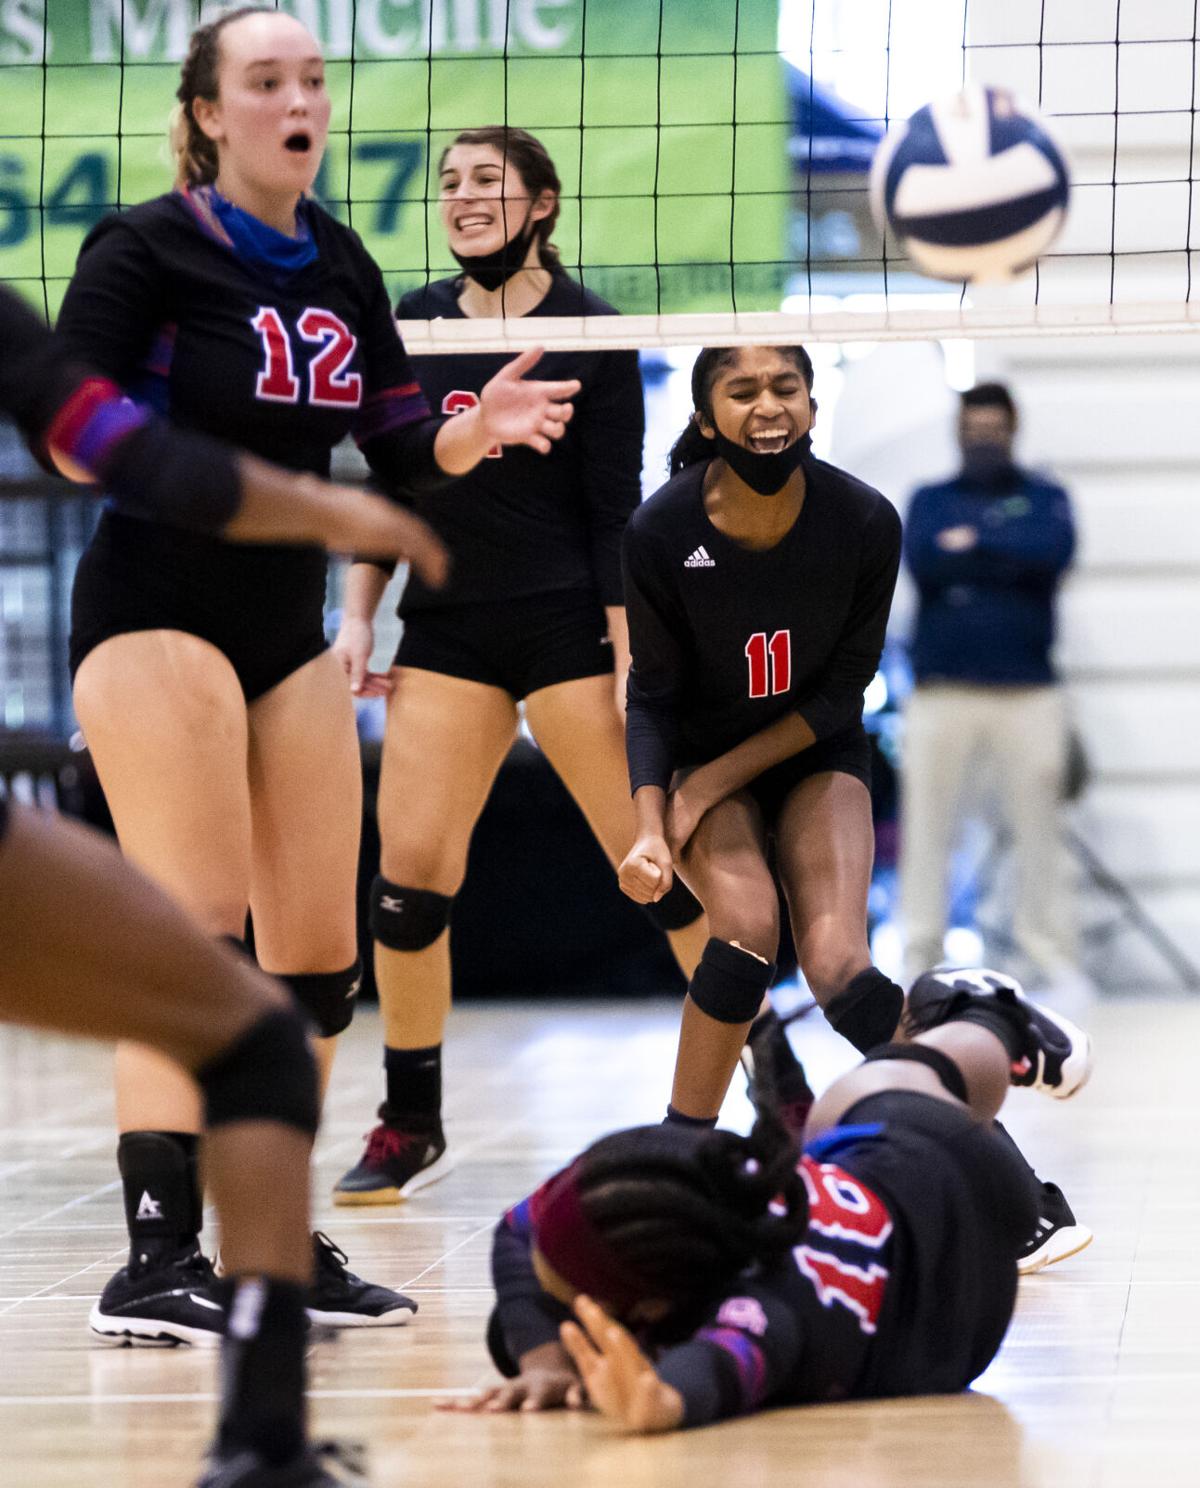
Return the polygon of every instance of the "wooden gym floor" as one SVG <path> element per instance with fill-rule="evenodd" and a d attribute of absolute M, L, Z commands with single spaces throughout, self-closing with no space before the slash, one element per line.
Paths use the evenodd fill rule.
<path fill-rule="evenodd" d="M 357 1019 L 340 1057 L 317 1165 L 316 1220 L 349 1252 L 355 1269 L 414 1294 L 422 1310 L 410 1328 L 351 1334 L 315 1345 L 311 1356 L 316 1431 L 368 1441 L 374 1488 L 700 1488 L 734 1482 L 754 1488 L 1194 1488 L 1200 1481 L 1200 1095 L 1197 1091 L 1200 1001 L 1146 996 L 1101 1000 L 1088 1014 L 1100 1057 L 1091 1088 L 1067 1107 L 1021 1092 L 1009 1104 L 1010 1125 L 1043 1173 L 1058 1180 L 1098 1237 L 1090 1251 L 1022 1284 L 1019 1310 L 1001 1356 L 970 1395 L 780 1412 L 663 1440 L 620 1440 L 592 1415 L 469 1418 L 435 1413 L 435 1398 L 471 1390 L 491 1377 L 481 1338 L 489 1310 L 488 1233 L 499 1211 L 604 1129 L 658 1118 L 666 1096 L 676 1013 L 664 1004 L 474 1006 L 456 1014 L 448 1054 L 449 1133 L 460 1164 L 444 1181 L 397 1210 L 333 1211 L 328 1187 L 355 1157 L 378 1097 L 378 1021 L 371 1011 Z M 124 1252 L 105 1052 L 11 1030 L 0 1032 L 0 1484 L 5 1488 L 177 1488 L 192 1482 L 214 1409 L 213 1351 L 109 1349 L 93 1342 L 85 1324 L 89 1306 Z M 818 1088 L 848 1062 L 839 1041 L 812 1018 L 796 1034 Z M 748 1109 L 740 1094 L 730 1098 L 725 1120 L 744 1123 Z"/>

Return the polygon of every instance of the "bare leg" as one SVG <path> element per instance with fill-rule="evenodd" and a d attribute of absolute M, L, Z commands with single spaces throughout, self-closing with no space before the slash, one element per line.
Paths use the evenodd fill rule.
<path fill-rule="evenodd" d="M 258 960 L 264 969 L 276 975 L 340 972 L 353 965 L 358 955 L 355 895 L 362 800 L 361 769 L 353 707 L 342 670 L 330 653 L 323 653 L 249 706 L 249 785 L 251 801 L 252 839 L 250 894 Z M 329 1080 L 337 1039 L 330 1036 L 316 1041 L 323 1091 Z"/>
<path fill-rule="evenodd" d="M 991 1122 L 999 1111 L 1009 1088 L 1011 1059 L 999 1037 L 977 1025 L 954 1021 L 919 1035 L 913 1042 L 936 1048 L 954 1060 L 966 1083 L 968 1098 L 966 1109 L 980 1122 Z M 847 1110 L 863 1098 L 889 1090 L 910 1090 L 942 1100 L 962 1108 L 964 1104 L 948 1091 L 931 1068 L 905 1060 L 878 1060 L 859 1066 L 833 1083 L 814 1105 L 805 1134 L 811 1138 L 837 1125 Z"/>
<path fill-rule="evenodd" d="M 534 737 L 581 810 L 614 870 L 620 864 L 634 841 L 635 818 L 629 787 L 622 723 L 613 705 L 612 676 L 603 675 L 565 682 L 536 691 L 526 701 L 526 717 Z M 693 924 L 666 934 L 683 975 L 691 977 L 711 933 L 703 913 Z"/>
<path fill-rule="evenodd" d="M 390 700 L 379 792 L 382 875 L 391 882 L 453 897 L 462 883 L 471 834 L 516 731 L 516 708 L 511 696 L 499 689 L 418 669 L 400 668 L 394 674 L 396 687 Z M 451 997 L 449 931 L 422 950 L 398 951 L 376 944 L 375 963 L 388 1047 L 421 1049 L 442 1043 Z"/>
<path fill-rule="evenodd" d="M 874 839 L 869 792 L 860 780 L 844 773 L 828 772 L 806 779 L 790 793 L 780 813 L 776 837 L 779 867 L 791 916 L 799 964 L 818 1004 L 825 1006 L 858 973 L 872 964 L 867 935 L 867 906 L 874 852 Z"/>
<path fill-rule="evenodd" d="M 218 650 L 198 638 L 177 632 L 151 631 L 113 637 L 87 656 L 75 680 L 75 706 L 103 785 L 126 858 L 145 872 L 211 935 L 242 936 L 248 903 L 250 848 L 249 798 L 245 775 L 247 729 L 244 699 L 231 665 Z M 118 1127 L 122 1131 L 200 1131 L 200 1095 L 187 1073 L 157 1050 L 122 1041 L 116 1061 Z"/>
<path fill-rule="evenodd" d="M 84 829 L 18 810 L 0 850 L 0 887 L 5 949 L 0 971 L 0 1019 L 102 1039 L 125 1037 L 150 1045 L 190 1073 L 218 1055 L 270 1010 L 288 1005 L 282 989 L 213 942 L 102 839 Z M 242 1123 L 222 1127 L 210 1140 L 208 1159 L 228 1269 L 306 1282 L 312 1261 L 307 1225 L 309 1137 L 292 1128 L 269 1122 Z"/>
<path fill-rule="evenodd" d="M 684 878 L 707 909 L 711 937 L 735 945 L 771 964 L 777 952 L 779 928 L 776 889 L 766 861 L 765 840 L 759 808 L 746 793 L 734 794 L 707 813 L 686 849 L 681 866 Z M 752 1019 L 733 1024 L 720 1021 L 702 1010 L 689 995 L 685 1001 L 671 1099 L 672 1107 L 682 1115 L 699 1120 L 716 1118 L 739 1058 Z"/>

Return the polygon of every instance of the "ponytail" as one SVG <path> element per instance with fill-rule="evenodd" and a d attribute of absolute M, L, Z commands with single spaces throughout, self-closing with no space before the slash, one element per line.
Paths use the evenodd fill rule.
<path fill-rule="evenodd" d="M 702 460 L 706 461 L 713 458 L 713 442 L 701 433 L 694 414 L 671 447 L 668 457 L 668 471 L 670 476 L 674 476 L 687 467 Z"/>
<path fill-rule="evenodd" d="M 216 143 L 207 136 L 195 120 L 193 106 L 195 99 L 216 100 L 219 90 L 220 34 L 228 25 L 250 15 L 275 13 L 270 6 L 248 5 L 223 14 L 216 19 L 195 29 L 191 36 L 176 95 L 178 103 L 172 111 L 169 128 L 169 145 L 176 164 L 176 186 L 180 189 L 211 184 L 216 180 L 220 164 Z"/>

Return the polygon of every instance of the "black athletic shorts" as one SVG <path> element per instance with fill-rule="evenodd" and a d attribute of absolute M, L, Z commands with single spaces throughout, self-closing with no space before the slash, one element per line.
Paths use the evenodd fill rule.
<path fill-rule="evenodd" d="M 881 1123 L 883 1136 L 833 1151 L 827 1157 L 876 1192 L 891 1211 L 895 1227 L 891 1273 L 861 1395 L 878 1396 L 961 1391 L 987 1367 L 1002 1343 L 1016 1300 L 1018 1250 L 1036 1225 L 1036 1190 L 1029 1170 L 1008 1146 L 959 1107 L 916 1091 L 888 1091 L 859 1100 L 842 1116 L 841 1127 Z"/>
<path fill-rule="evenodd" d="M 323 621 L 327 561 L 317 548 L 234 544 L 106 509 L 77 569 L 73 591 L 69 659 L 72 678 L 88 653 L 112 636 L 145 630 L 174 630 L 194 635 L 215 645 L 231 662 L 248 703 L 254 701 L 326 649 Z"/>
<path fill-rule="evenodd" d="M 787 797 L 797 785 L 817 774 L 829 772 L 846 773 L 861 781 L 869 792 L 871 787 L 871 752 L 870 741 L 860 721 L 769 768 L 744 787 L 758 804 L 768 831 L 772 830 Z"/>
<path fill-rule="evenodd" d="M 564 590 L 500 601 L 421 609 L 404 617 L 404 630 L 395 658 L 395 665 L 430 671 L 500 688 L 518 700 L 551 685 L 614 672 L 614 664 L 605 611 L 596 595 L 589 591 Z"/>

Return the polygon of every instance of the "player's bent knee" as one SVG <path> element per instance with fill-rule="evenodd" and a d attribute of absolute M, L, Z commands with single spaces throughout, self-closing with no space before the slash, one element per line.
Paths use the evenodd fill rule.
<path fill-rule="evenodd" d="M 968 1102 L 968 1088 L 964 1077 L 957 1063 L 944 1051 L 929 1044 L 908 1043 L 904 1044 L 884 1044 L 872 1049 L 864 1055 L 864 1062 L 891 1061 L 903 1060 L 921 1064 L 932 1070 L 945 1090 L 964 1104 Z"/>
<path fill-rule="evenodd" d="M 671 932 L 684 929 L 695 923 L 704 913 L 704 908 L 681 879 L 675 875 L 670 889 L 657 902 L 641 906 L 651 922 L 664 932 Z"/>
<path fill-rule="evenodd" d="M 208 1129 L 243 1121 L 273 1121 L 314 1136 L 320 1119 L 317 1071 L 302 1017 L 293 1009 L 278 1008 L 265 1014 L 223 1051 L 194 1072 L 204 1096 L 205 1122 Z"/>
<path fill-rule="evenodd" d="M 360 957 L 351 966 L 333 973 L 299 974 L 287 975 L 280 978 L 290 989 L 297 1003 L 311 1021 L 317 1034 L 322 1037 L 333 1037 L 344 1031 L 352 1020 L 357 994 L 362 984 L 363 964 Z"/>
<path fill-rule="evenodd" d="M 733 1025 L 748 1023 L 754 1019 L 775 974 L 775 965 L 740 947 L 714 937 L 709 939 L 689 985 L 689 996 L 700 1010 L 716 1021 Z"/>
<path fill-rule="evenodd" d="M 856 946 L 848 954 L 840 944 L 829 944 L 814 951 L 807 945 L 800 958 L 801 968 L 811 991 L 818 1000 L 831 999 L 850 984 L 864 960 L 864 949 Z M 869 950 L 865 955 L 869 959 Z"/>
<path fill-rule="evenodd" d="M 399 885 L 378 875 L 372 884 L 370 908 L 370 928 L 374 939 L 388 949 L 405 952 L 421 951 L 432 945 L 444 932 L 449 924 L 453 898 L 432 891 Z"/>

